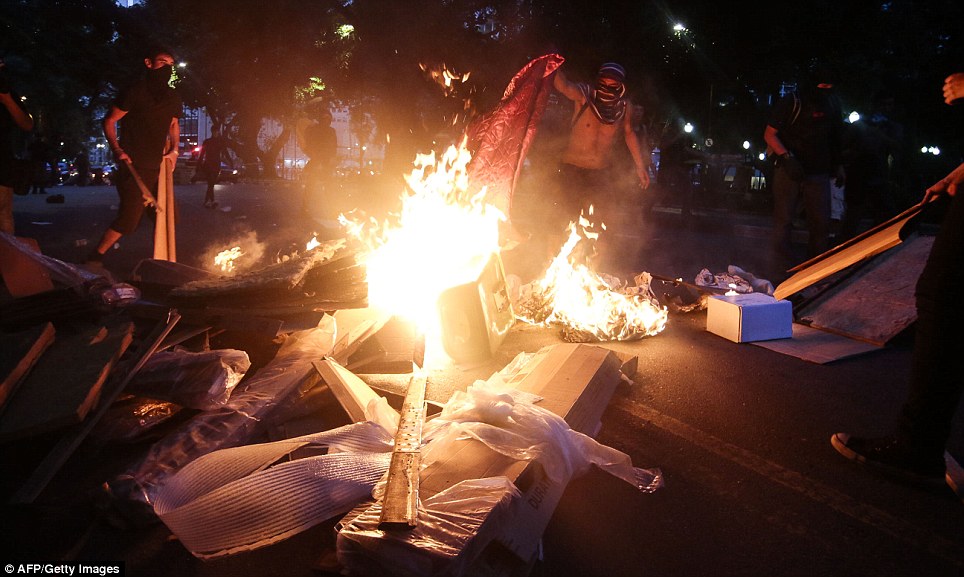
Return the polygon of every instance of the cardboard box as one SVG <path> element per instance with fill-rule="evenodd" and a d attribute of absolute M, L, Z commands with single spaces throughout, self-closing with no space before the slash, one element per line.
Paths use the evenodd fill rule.
<path fill-rule="evenodd" d="M 791 303 L 786 300 L 777 300 L 768 295 L 760 293 L 749 293 L 730 296 L 718 295 L 709 298 L 707 309 L 707 330 L 713 333 L 738 343 L 788 338 L 792 336 L 793 311 Z"/>

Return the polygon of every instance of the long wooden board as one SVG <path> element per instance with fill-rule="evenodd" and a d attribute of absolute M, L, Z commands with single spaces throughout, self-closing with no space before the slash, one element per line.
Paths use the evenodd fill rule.
<path fill-rule="evenodd" d="M 790 269 L 794 274 L 775 288 L 774 296 L 777 300 L 784 299 L 856 263 L 886 251 L 901 242 L 900 233 L 905 225 L 923 209 L 923 202 L 913 206 L 889 220 L 835 247 L 824 253 Z"/>
<path fill-rule="evenodd" d="M 42 355 L 53 342 L 55 337 L 55 330 L 52 324 L 48 322 L 17 333 L 9 334 L 0 334 L 0 413 L 23 380 Z"/>
<path fill-rule="evenodd" d="M 9 440 L 49 432 L 81 421 L 95 405 L 107 376 L 131 343 L 133 334 L 133 324 L 124 320 L 95 327 L 73 336 L 63 336 L 53 344 L 33 370 L 10 401 L 0 420 L 0 440 Z"/>

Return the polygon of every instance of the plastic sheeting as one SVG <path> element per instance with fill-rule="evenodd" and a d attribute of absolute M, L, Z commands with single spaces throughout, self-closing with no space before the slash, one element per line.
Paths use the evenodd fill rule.
<path fill-rule="evenodd" d="M 586 472 L 592 464 L 650 494 L 664 484 L 661 472 L 633 467 L 629 456 L 570 428 L 563 418 L 528 401 L 524 394 L 503 384 L 508 373 L 498 373 L 487 381 L 477 381 L 464 392 L 456 392 L 439 415 L 424 427 L 423 467 L 458 449 L 455 445 L 466 438 L 477 439 L 498 453 L 515 459 L 540 463 L 550 479 L 562 484 Z M 338 560 L 353 574 L 377 576 L 448 576 L 465 575 L 474 559 L 504 524 L 512 522 L 511 499 L 520 495 L 508 479 L 495 477 L 486 479 L 464 481 L 421 502 L 418 509 L 418 526 L 408 531 L 384 531 L 378 527 L 379 503 L 355 511 L 343 520 L 337 540 Z M 486 529 L 486 538 L 475 538 L 484 522 Z M 376 498 L 380 497 L 380 482 L 373 491 Z"/>
<path fill-rule="evenodd" d="M 153 354 L 129 385 L 126 391 L 173 402 L 185 407 L 201 410 L 215 410 L 226 404 L 233 390 L 245 375 L 251 364 L 248 354 L 241 350 L 224 349 L 201 352 L 175 351 L 164 351 Z"/>
<path fill-rule="evenodd" d="M 212 558 L 254 549 L 275 543 L 348 511 L 370 493 L 372 487 L 387 469 L 390 460 L 391 436 L 375 423 L 363 422 L 316 434 L 270 443 L 225 449 L 201 457 L 187 465 L 172 477 L 156 492 L 155 512 L 184 545 L 198 558 Z M 307 445 L 330 448 L 328 454 L 268 466 L 291 452 Z"/>
<path fill-rule="evenodd" d="M 298 390 L 299 385 L 315 372 L 312 362 L 330 353 L 334 343 L 335 331 L 333 318 L 325 315 L 317 328 L 296 332 L 288 336 L 273 360 L 251 377 L 240 390 L 236 390 L 226 404 L 217 409 L 203 412 L 183 424 L 176 430 L 150 448 L 144 459 L 125 474 L 109 484 L 115 496 L 152 503 L 158 486 L 168 477 L 196 458 L 216 450 L 241 445 L 248 442 L 258 432 L 262 420 L 268 418 L 275 407 L 289 395 Z"/>

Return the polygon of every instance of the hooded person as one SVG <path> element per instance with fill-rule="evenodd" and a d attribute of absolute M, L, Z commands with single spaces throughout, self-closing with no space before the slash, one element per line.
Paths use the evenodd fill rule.
<path fill-rule="evenodd" d="M 839 187 L 843 185 L 842 147 L 843 121 L 840 104 L 834 90 L 836 75 L 831 67 L 819 64 L 810 68 L 798 91 L 787 94 L 773 107 L 764 132 L 764 138 L 771 153 L 775 158 L 773 183 L 774 207 L 769 278 L 781 280 L 787 277 L 786 270 L 799 262 L 823 253 L 828 249 L 831 214 L 831 178 Z M 795 254 L 790 241 L 791 228 L 799 204 L 803 205 L 809 235 L 806 255 Z"/>
<path fill-rule="evenodd" d="M 175 59 L 170 50 L 154 46 L 145 53 L 143 73 L 137 80 L 120 91 L 103 121 L 103 131 L 118 167 L 115 182 L 120 200 L 117 216 L 104 233 L 100 241 L 87 257 L 88 263 L 100 263 L 108 249 L 122 237 L 135 231 L 145 211 L 145 201 L 134 175 L 128 167 L 128 161 L 152 194 L 156 197 L 162 158 L 167 158 L 176 163 L 179 145 L 180 130 L 178 120 L 182 112 L 181 100 L 170 83 Z"/>
<path fill-rule="evenodd" d="M 569 137 L 557 171 L 557 185 L 550 209 L 550 234 L 565 235 L 568 223 L 577 221 L 581 212 L 587 215 L 592 204 L 597 226 L 601 221 L 611 226 L 618 219 L 617 208 L 625 180 L 615 169 L 618 165 L 614 164 L 616 142 L 621 136 L 632 158 L 639 190 L 649 187 L 648 162 L 632 125 L 631 102 L 626 95 L 626 73 L 623 66 L 613 61 L 601 65 L 592 84 L 569 81 L 563 70 L 557 71 L 553 81 L 554 88 L 573 103 Z"/>

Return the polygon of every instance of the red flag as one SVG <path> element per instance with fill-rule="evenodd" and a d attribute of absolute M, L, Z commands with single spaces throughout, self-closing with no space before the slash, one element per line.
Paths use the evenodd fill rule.
<path fill-rule="evenodd" d="M 508 85 L 500 102 L 494 110 L 479 117 L 466 130 L 469 148 L 475 151 L 468 169 L 469 181 L 477 186 L 487 186 L 486 201 L 508 216 L 513 192 L 527 152 L 531 144 L 552 88 L 552 74 L 564 63 L 564 58 L 557 54 L 548 54 L 532 60 L 515 75 Z"/>

